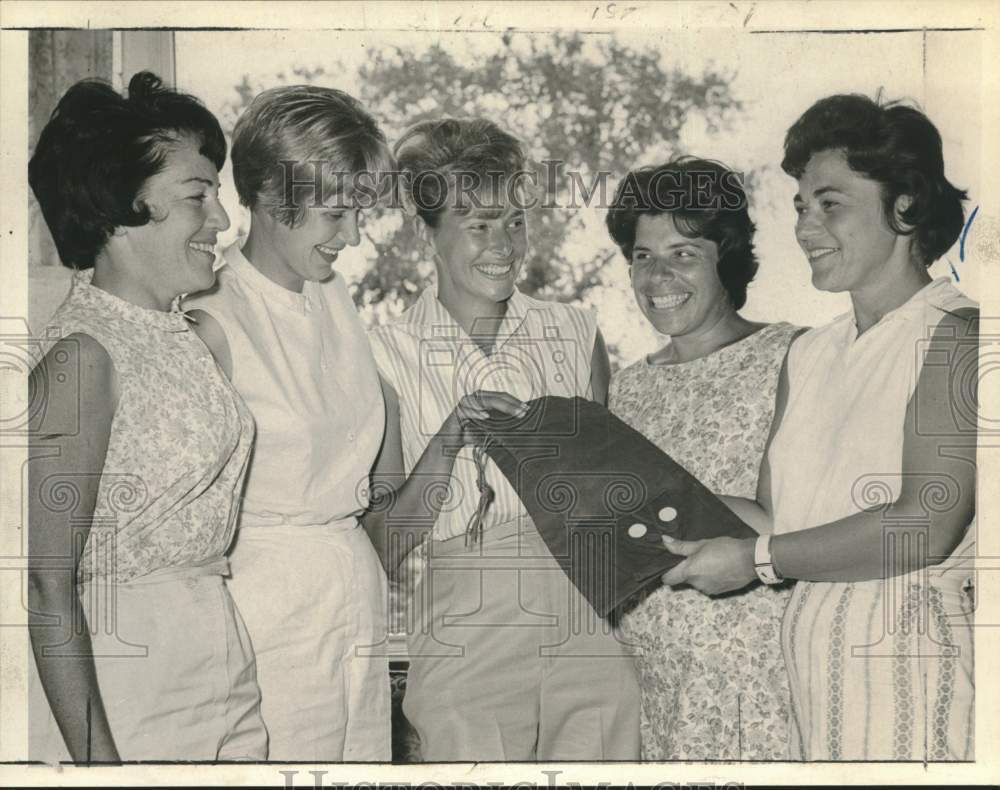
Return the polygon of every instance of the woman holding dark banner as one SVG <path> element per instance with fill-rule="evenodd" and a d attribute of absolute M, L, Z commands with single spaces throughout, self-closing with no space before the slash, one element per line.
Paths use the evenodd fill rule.
<path fill-rule="evenodd" d="M 738 175 L 716 162 L 689 157 L 630 172 L 620 184 L 607 218 L 608 229 L 627 260 L 637 306 L 656 330 L 671 337 L 667 345 L 617 374 L 610 385 L 609 408 L 717 493 L 750 497 L 756 489 L 758 469 L 771 422 L 779 371 L 796 328 L 786 323 L 764 324 L 750 322 L 738 314 L 758 266 L 753 247 L 754 228 Z M 635 646 L 642 699 L 642 757 L 647 760 L 780 759 L 786 751 L 789 707 L 787 675 L 781 655 L 777 626 L 791 590 L 758 584 L 744 594 L 714 601 L 693 590 L 659 587 L 631 603 L 620 616 L 623 633 Z"/>
<path fill-rule="evenodd" d="M 367 479 L 382 440 L 384 411 L 377 373 L 366 336 L 341 274 L 333 268 L 341 249 L 359 244 L 359 217 L 382 173 L 390 169 L 392 158 L 380 129 L 355 99 L 334 89 L 303 85 L 274 88 L 257 96 L 235 125 L 232 154 L 235 183 L 242 203 L 252 211 L 251 228 L 244 244 L 228 247 L 216 289 L 187 301 L 198 330 L 249 405 L 257 424 L 257 442 L 249 468 L 229 586 L 246 620 L 257 657 L 263 716 L 270 735 L 270 759 L 305 761 L 388 761 L 391 755 L 388 664 L 384 652 L 386 613 L 384 572 L 358 517 L 367 505 Z"/>
<path fill-rule="evenodd" d="M 711 595 L 739 588 L 759 577 L 768 585 L 784 577 L 799 580 L 782 622 L 782 644 L 790 676 L 795 725 L 790 740 L 792 756 L 809 760 L 972 760 L 974 701 L 970 602 L 966 587 L 974 537 L 978 308 L 944 278 L 932 281 L 926 269 L 957 240 L 963 224 L 963 194 L 945 178 L 940 134 L 921 111 L 898 104 L 880 105 L 863 96 L 841 95 L 819 100 L 788 131 L 782 168 L 798 180 L 796 233 L 818 289 L 849 292 L 854 310 L 794 341 L 780 383 L 773 434 L 762 465 L 756 501 L 733 499 L 732 508 L 763 534 L 759 540 L 670 541 L 666 548 L 687 558 L 665 575 L 667 584 L 687 583 Z"/>
<path fill-rule="evenodd" d="M 529 299 L 514 284 L 527 251 L 526 196 L 516 185 L 526 163 L 519 141 L 487 120 L 446 120 L 417 123 L 396 143 L 404 208 L 435 257 L 437 280 L 401 318 L 372 332 L 372 344 L 384 381 L 388 416 L 386 438 L 375 476 L 392 507 L 381 528 L 389 567 L 396 566 L 411 541 L 426 540 L 422 575 L 413 602 L 417 622 L 409 634 L 410 666 L 404 710 L 420 736 L 423 760 L 625 760 L 638 758 L 638 692 L 630 657 L 554 561 L 515 492 L 493 462 L 470 449 L 477 437 L 468 424 L 493 409 L 508 415 L 524 414 L 524 401 L 544 395 L 580 396 L 604 401 L 608 372 L 607 356 L 593 316 L 577 308 Z"/>
<path fill-rule="evenodd" d="M 249 639 L 221 578 L 229 572 L 225 554 L 235 531 L 238 499 L 255 430 L 249 412 L 175 305 L 180 294 L 212 285 L 215 239 L 230 223 L 218 199 L 218 177 L 227 149 L 218 121 L 195 98 L 166 89 L 154 75 L 143 71 L 130 80 L 127 99 L 96 80 L 77 83 L 64 95 L 39 139 L 28 174 L 63 264 L 77 270 L 71 291 L 52 319 L 46 337 L 59 336 L 31 376 L 32 393 L 39 422 L 33 425 L 28 580 L 29 628 L 38 673 L 31 681 L 29 752 L 32 759 L 70 759 L 76 762 L 132 760 L 258 760 L 266 758 L 267 742 Z"/>

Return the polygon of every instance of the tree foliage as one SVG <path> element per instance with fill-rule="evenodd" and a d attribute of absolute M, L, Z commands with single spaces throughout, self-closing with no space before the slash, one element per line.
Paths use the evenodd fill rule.
<path fill-rule="evenodd" d="M 573 206 L 583 199 L 579 186 L 590 187 L 605 173 L 606 199 L 611 197 L 616 180 L 630 167 L 666 158 L 677 151 L 683 127 L 695 118 L 709 131 L 718 131 L 741 105 L 729 89 L 733 75 L 710 68 L 695 76 L 666 63 L 661 49 L 637 49 L 612 37 L 557 33 L 550 36 L 505 33 L 491 53 L 466 56 L 440 44 L 418 49 L 389 46 L 371 50 L 352 91 L 379 121 L 391 141 L 413 122 L 446 115 L 489 117 L 520 138 L 537 164 L 549 159 L 561 161 L 555 192 L 544 205 L 533 210 L 530 221 L 532 250 L 520 286 L 526 293 L 549 299 L 577 301 L 601 281 L 601 270 L 616 254 L 609 241 L 589 249 L 571 241 L 594 216 Z M 364 228 L 379 256 L 354 292 L 359 307 L 384 303 L 394 313 L 411 303 L 432 274 L 432 266 L 410 223 L 404 222 L 398 211 L 374 212 Z M 342 81 L 329 67 L 294 67 L 289 74 L 277 75 L 273 83 Z M 236 89 L 240 98 L 222 120 L 232 122 L 256 91 L 246 78 Z M 599 191 L 592 196 L 592 208 L 602 199 Z"/>

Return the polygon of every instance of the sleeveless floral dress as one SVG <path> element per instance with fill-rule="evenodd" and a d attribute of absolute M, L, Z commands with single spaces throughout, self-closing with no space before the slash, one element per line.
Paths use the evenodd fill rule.
<path fill-rule="evenodd" d="M 71 291 L 51 320 L 45 336 L 49 345 L 75 334 L 93 337 L 110 356 L 120 390 L 95 503 L 79 565 L 79 595 L 87 619 L 99 690 L 116 745 L 123 760 L 255 760 L 267 757 L 267 733 L 262 719 L 253 651 L 243 622 L 222 582 L 229 569 L 226 554 L 235 534 L 240 494 L 254 438 L 254 423 L 248 410 L 180 311 L 163 312 L 134 305 L 92 285 L 92 269 L 76 273 Z M 35 671 L 30 672 L 29 749 L 30 759 L 67 760 L 69 756 Z M 68 496 L 73 470 L 43 480 L 38 505 L 66 513 L 76 507 L 79 498 Z M 50 385 L 71 385 L 72 370 L 58 370 Z M 70 368 L 57 350 L 53 365 Z"/>
<path fill-rule="evenodd" d="M 790 594 L 789 586 L 769 587 L 758 584 L 745 593 L 710 599 L 695 589 L 660 586 L 641 600 L 634 601 L 621 618 L 622 632 L 634 646 L 642 696 L 641 721 L 642 755 L 643 760 L 751 760 L 782 759 L 786 756 L 789 707 L 788 683 L 780 646 L 780 622 Z M 613 377 L 609 395 L 609 409 L 664 450 L 715 493 L 754 498 L 760 464 L 772 420 L 777 383 L 784 356 L 797 328 L 785 323 L 773 324 L 708 356 L 680 364 L 652 365 L 644 358 Z"/>

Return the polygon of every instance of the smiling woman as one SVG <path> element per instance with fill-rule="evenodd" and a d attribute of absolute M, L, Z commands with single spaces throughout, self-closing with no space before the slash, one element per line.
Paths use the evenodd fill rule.
<path fill-rule="evenodd" d="M 162 294 L 150 293 L 144 298 L 136 294 L 132 301 L 165 311 L 177 294 L 203 290 L 213 285 L 215 277 L 213 269 L 217 234 L 229 227 L 229 220 L 218 199 L 218 176 L 214 165 L 200 153 L 198 139 L 183 135 L 165 156 L 163 170 L 150 178 L 137 198 L 149 207 L 152 221 L 133 230 L 127 237 L 129 249 L 141 268 L 150 273 L 159 272 L 161 277 L 146 277 L 139 280 L 152 289 L 158 280 L 164 280 Z"/>
<path fill-rule="evenodd" d="M 871 288 L 880 279 L 893 274 L 883 263 L 891 257 L 894 244 L 898 236 L 886 221 L 872 222 L 873 217 L 884 217 L 882 189 L 878 183 L 852 170 L 843 150 L 830 149 L 816 153 L 809 161 L 802 173 L 799 192 L 794 199 L 798 218 L 796 236 L 809 261 L 814 286 L 825 291 L 852 291 Z M 899 210 L 909 205 L 911 198 L 900 197 Z"/>
<path fill-rule="evenodd" d="M 248 474 L 229 586 L 246 620 L 257 656 L 263 715 L 270 736 L 270 759 L 305 761 L 389 761 L 390 723 L 388 664 L 377 657 L 364 658 L 362 648 L 382 642 L 386 633 L 385 576 L 357 516 L 367 507 L 367 477 L 382 440 L 384 410 L 377 376 L 368 343 L 341 274 L 333 268 L 341 248 L 358 244 L 360 203 L 348 187 L 356 174 L 377 177 L 392 161 L 380 129 L 357 101 L 340 91 L 312 86 L 291 86 L 268 90 L 257 96 L 235 126 L 233 144 L 234 177 L 242 203 L 252 211 L 251 227 L 245 243 L 227 248 L 217 288 L 186 301 L 197 328 L 251 409 L 257 425 L 258 440 Z"/>
<path fill-rule="evenodd" d="M 164 88 L 157 77 L 144 71 L 131 79 L 127 99 L 99 82 L 79 82 L 65 94 L 42 133 L 29 167 L 29 178 L 64 263 L 78 270 L 69 296 L 52 318 L 46 337 L 60 337 L 32 374 L 31 385 L 41 404 L 31 440 L 38 448 L 30 471 L 29 626 L 37 671 L 32 678 L 29 746 L 31 759 L 63 759 L 67 750 L 73 761 L 264 759 L 267 741 L 247 633 L 221 580 L 228 570 L 225 554 L 234 535 L 239 496 L 255 430 L 249 412 L 175 306 L 180 294 L 212 284 L 215 236 L 229 225 L 218 199 L 218 171 L 225 159 L 225 141 L 217 120 L 195 99 Z M 67 369 L 80 371 L 76 387 L 67 385 Z"/>
<path fill-rule="evenodd" d="M 746 495 L 755 491 L 757 471 L 772 417 L 779 370 L 796 327 L 783 323 L 765 325 L 748 321 L 739 314 L 758 266 L 754 250 L 754 229 L 737 175 L 715 161 L 688 157 L 631 172 L 623 180 L 607 217 L 608 229 L 628 262 L 636 304 L 653 327 L 670 337 L 669 343 L 617 374 L 611 382 L 609 408 L 719 494 Z M 637 647 L 636 660 L 642 695 L 642 759 L 777 759 L 785 754 L 789 705 L 788 684 L 777 638 L 777 621 L 791 591 L 759 585 L 740 594 L 713 601 L 692 590 L 660 587 L 646 591 L 626 606 L 620 618 L 623 631 Z M 675 191 L 665 197 L 660 188 L 669 181 Z"/>
<path fill-rule="evenodd" d="M 593 315 L 576 307 L 529 298 L 514 286 L 528 249 L 523 196 L 515 192 L 526 161 L 519 141 L 490 121 L 445 119 L 417 123 L 397 141 L 403 205 L 435 260 L 437 280 L 402 317 L 372 332 L 372 344 L 383 378 L 387 412 L 386 433 L 375 475 L 376 483 L 391 491 L 392 511 L 373 512 L 368 518 L 394 569 L 405 550 L 427 539 L 417 554 L 424 565 L 412 601 L 420 620 L 407 635 L 411 661 L 403 710 L 419 734 L 423 760 L 559 760 L 635 759 L 638 755 L 637 686 L 626 651 L 558 567 L 515 491 L 495 464 L 472 447 L 479 439 L 469 422 L 493 409 L 507 415 L 522 415 L 527 400 L 545 395 L 580 396 L 604 402 L 607 384 L 608 359 Z M 446 653 L 439 648 L 445 643 L 462 647 Z"/>
<path fill-rule="evenodd" d="M 881 104 L 861 95 L 835 95 L 814 103 L 786 133 L 783 169 L 798 180 L 796 233 L 819 289 L 849 291 L 853 309 L 832 322 L 806 332 L 792 344 L 779 384 L 774 423 L 755 498 L 728 500 L 733 509 L 763 534 L 756 540 L 717 539 L 694 543 L 670 542 L 668 550 L 688 557 L 664 576 L 668 584 L 686 584 L 712 595 L 742 587 L 757 578 L 770 585 L 785 577 L 798 580 L 782 621 L 782 648 L 789 674 L 794 726 L 790 730 L 791 755 L 806 760 L 970 760 L 973 756 L 974 695 L 970 558 L 974 554 L 976 498 L 978 307 L 944 278 L 932 280 L 927 268 L 957 240 L 963 224 L 963 193 L 946 178 L 940 134 L 923 112 L 900 103 Z"/>

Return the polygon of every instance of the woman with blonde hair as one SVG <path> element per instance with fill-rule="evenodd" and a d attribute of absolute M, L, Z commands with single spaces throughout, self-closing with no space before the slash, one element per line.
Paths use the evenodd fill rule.
<path fill-rule="evenodd" d="M 594 315 L 580 308 L 528 298 L 514 286 L 528 251 L 526 197 L 517 186 L 527 161 L 518 140 L 490 121 L 445 119 L 416 124 L 396 143 L 403 203 L 435 259 L 437 279 L 401 317 L 371 333 L 383 381 L 389 418 L 375 481 L 391 489 L 388 525 L 373 525 L 392 569 L 405 548 L 423 540 L 424 566 L 413 601 L 414 626 L 409 636 L 410 667 L 403 710 L 418 732 L 424 760 L 625 760 L 638 758 L 638 691 L 631 660 L 621 644 L 572 585 L 546 547 L 517 494 L 494 464 L 472 447 L 478 439 L 471 422 L 493 409 L 508 415 L 522 415 L 527 400 L 549 394 L 605 401 L 609 365 Z"/>
<path fill-rule="evenodd" d="M 257 96 L 235 125 L 232 154 L 235 183 L 242 203 L 251 210 L 251 226 L 245 242 L 228 247 L 216 289 L 186 301 L 197 328 L 255 415 L 257 435 L 240 516 L 241 532 L 232 554 L 229 587 L 245 617 L 257 657 L 263 716 L 270 734 L 270 759 L 306 761 L 388 761 L 391 755 L 388 664 L 381 651 L 368 649 L 385 641 L 385 574 L 358 517 L 367 507 L 367 479 L 382 440 L 384 412 L 378 378 L 367 338 L 336 262 L 343 248 L 358 245 L 360 213 L 370 203 L 378 174 L 389 169 L 392 158 L 378 125 L 355 99 L 336 89 L 302 85 L 273 88 Z"/>

